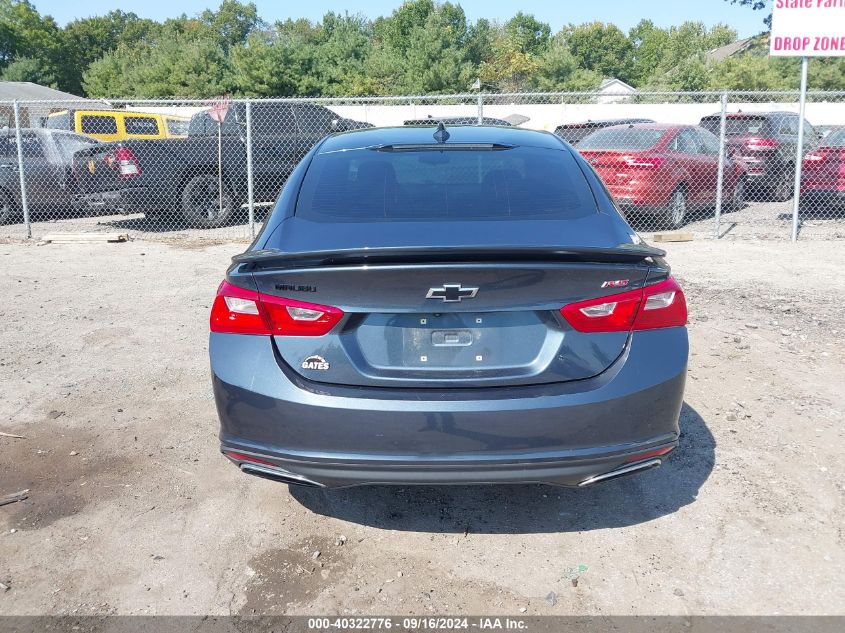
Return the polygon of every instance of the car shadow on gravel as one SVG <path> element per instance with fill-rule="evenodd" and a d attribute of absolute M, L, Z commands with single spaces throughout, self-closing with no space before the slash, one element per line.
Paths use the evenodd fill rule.
<path fill-rule="evenodd" d="M 303 506 L 318 514 L 372 527 L 392 530 L 449 533 L 542 533 L 582 531 L 636 525 L 670 514 L 695 501 L 699 490 L 712 471 L 715 461 L 715 441 L 704 420 L 691 406 L 684 404 L 681 415 L 681 439 L 679 447 L 661 468 L 582 489 L 573 489 L 536 485 L 446 486 L 371 486 L 329 491 L 291 485 L 290 494 Z"/>

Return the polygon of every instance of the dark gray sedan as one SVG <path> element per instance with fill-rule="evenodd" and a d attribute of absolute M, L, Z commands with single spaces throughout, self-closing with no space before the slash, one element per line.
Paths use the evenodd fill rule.
<path fill-rule="evenodd" d="M 293 172 L 263 230 L 249 250 L 235 258 L 219 288 L 211 312 L 210 358 L 223 453 L 245 472 L 287 483 L 334 487 L 365 484 L 439 484 L 535 482 L 582 486 L 659 466 L 677 444 L 688 354 L 686 301 L 660 251 L 641 242 L 617 211 L 593 170 L 571 147 L 552 134 L 512 128 L 459 126 L 452 128 L 386 128 L 337 134 L 320 142 Z"/>
<path fill-rule="evenodd" d="M 70 132 L 55 130 L 21 128 L 21 144 L 28 205 L 32 212 L 64 211 L 78 205 L 78 192 L 76 180 L 72 173 L 72 163 L 73 153 L 80 149 L 94 145 L 96 140 Z M 7 128 L 0 132 L 0 223 L 12 221 L 21 216 L 22 208 L 16 130 Z"/>

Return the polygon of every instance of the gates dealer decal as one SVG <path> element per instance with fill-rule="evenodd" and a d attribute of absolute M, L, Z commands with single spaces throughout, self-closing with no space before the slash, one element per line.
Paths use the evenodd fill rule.
<path fill-rule="evenodd" d="M 330 365 L 324 358 L 318 355 L 311 355 L 301 362 L 301 368 L 307 370 L 325 371 L 329 369 Z"/>

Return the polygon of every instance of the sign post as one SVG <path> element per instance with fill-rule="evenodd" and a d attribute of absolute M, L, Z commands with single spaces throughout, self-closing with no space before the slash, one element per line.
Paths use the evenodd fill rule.
<path fill-rule="evenodd" d="M 230 100 L 227 96 L 222 96 L 214 100 L 209 111 L 209 115 L 218 125 L 218 199 L 219 205 L 218 209 L 219 217 L 223 215 L 223 184 L 222 161 L 222 125 L 228 112 Z M 209 220 L 213 219 L 209 217 Z"/>
<path fill-rule="evenodd" d="M 841 0 L 774 0 L 770 41 L 770 56 L 801 57 L 801 72 L 799 122 L 794 191 L 792 225 L 792 242 L 798 241 L 799 217 L 802 172 L 804 155 L 804 138 L 808 63 L 808 57 L 845 56 L 845 3 Z"/>

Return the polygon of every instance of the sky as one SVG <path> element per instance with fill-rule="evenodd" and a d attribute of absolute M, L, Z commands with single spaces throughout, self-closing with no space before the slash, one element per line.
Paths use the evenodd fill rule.
<path fill-rule="evenodd" d="M 522 0 L 518 2 L 501 0 L 458 0 L 471 22 L 479 18 L 506 20 L 519 10 L 534 14 L 537 18 L 550 24 L 554 33 L 565 24 L 595 21 L 612 22 L 626 31 L 645 17 L 663 27 L 675 25 L 687 20 L 702 21 L 709 26 L 723 22 L 736 29 L 741 37 L 753 35 L 763 30 L 764 13 L 718 0 Z M 209 8 L 216 8 L 221 3 L 213 0 L 130 0 L 87 0 L 74 2 L 67 0 L 31 0 L 41 14 L 50 14 L 61 25 L 78 18 L 104 14 L 112 10 L 117 9 L 160 21 L 184 13 L 190 16 Z M 298 3 L 282 0 L 254 0 L 261 18 L 268 22 L 303 17 L 317 22 L 326 11 L 361 13 L 371 18 L 389 14 L 401 4 L 401 0 L 346 0 L 342 2 L 320 0 Z"/>

